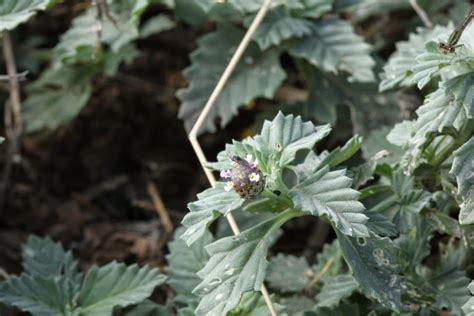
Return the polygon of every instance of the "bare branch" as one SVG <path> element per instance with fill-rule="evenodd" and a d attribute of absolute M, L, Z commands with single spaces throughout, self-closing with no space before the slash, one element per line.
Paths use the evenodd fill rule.
<path fill-rule="evenodd" d="M 410 0 L 410 3 L 412 7 L 427 28 L 433 28 L 433 24 L 430 19 L 426 12 L 425 12 L 423 8 L 422 8 L 418 5 L 417 0 Z"/>

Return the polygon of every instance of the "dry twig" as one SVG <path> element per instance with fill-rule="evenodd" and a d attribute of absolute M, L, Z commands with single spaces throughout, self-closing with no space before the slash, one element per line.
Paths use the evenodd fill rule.
<path fill-rule="evenodd" d="M 335 259 L 335 257 L 330 257 L 330 258 L 326 263 L 321 270 L 312 280 L 307 286 L 306 288 L 308 289 L 312 289 L 321 279 L 327 272 L 333 263 Z"/>
<path fill-rule="evenodd" d="M 422 7 L 420 7 L 416 0 L 410 0 L 410 3 L 412 7 L 427 28 L 433 28 L 433 24 L 430 19 L 429 17 Z"/>
<path fill-rule="evenodd" d="M 0 213 L 3 209 L 6 193 L 12 170 L 13 164 L 21 161 L 20 150 L 20 140 L 22 132 L 22 123 L 20 97 L 18 77 L 12 45 L 9 33 L 5 31 L 2 34 L 2 39 L 3 53 L 9 79 L 9 98 L 6 103 L 4 116 L 5 124 L 5 132 L 8 143 L 7 151 L 8 151 L 0 188 Z"/>
<path fill-rule="evenodd" d="M 159 216 L 165 230 L 165 233 L 168 238 L 172 233 L 173 231 L 173 225 L 166 208 L 157 189 L 155 185 L 152 181 L 148 181 L 147 186 L 147 190 L 149 194 L 152 199 L 154 207 Z"/>

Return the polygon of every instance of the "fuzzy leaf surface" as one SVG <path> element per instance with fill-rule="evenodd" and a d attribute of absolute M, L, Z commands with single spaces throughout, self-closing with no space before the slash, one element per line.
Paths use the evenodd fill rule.
<path fill-rule="evenodd" d="M 165 282 L 166 277 L 160 273 L 158 268 L 151 269 L 147 266 L 141 267 L 135 264 L 130 266 L 120 263 L 112 262 L 102 267 L 93 266 L 85 275 L 81 290 L 78 299 L 78 303 L 80 307 L 79 315 L 94 315 L 103 316 L 110 315 L 115 306 L 119 306 L 123 307 L 141 302 L 151 294 L 156 286 L 160 285 Z"/>
<path fill-rule="evenodd" d="M 381 92 L 398 87 L 413 86 L 413 73 L 412 69 L 416 64 L 415 58 L 424 52 L 424 43 L 430 39 L 437 38 L 445 40 L 447 38 L 450 28 L 437 25 L 432 29 L 420 28 L 417 29 L 417 33 L 411 33 L 409 36 L 408 41 L 401 41 L 396 43 L 396 51 L 392 54 L 383 68 L 384 72 L 381 74 L 382 80 L 379 85 L 379 89 Z"/>
<path fill-rule="evenodd" d="M 0 283 L 0 302 L 15 306 L 21 310 L 35 315 L 52 316 L 62 316 L 71 311 L 73 303 L 74 290 L 69 280 L 63 277 L 47 278 L 39 275 L 31 276 L 23 273 L 20 277 L 12 277 L 4 282 Z"/>
<path fill-rule="evenodd" d="M 304 257 L 298 257 L 290 255 L 279 254 L 272 258 L 270 262 L 266 278 L 270 287 L 277 289 L 283 292 L 298 292 L 304 289 L 309 283 L 312 280 L 308 277 L 312 275 L 312 271 L 308 263 Z"/>
<path fill-rule="evenodd" d="M 273 234 L 285 221 L 299 214 L 292 211 L 286 211 L 236 236 L 223 238 L 205 247 L 211 257 L 206 266 L 197 274 L 204 280 L 195 288 L 194 293 L 201 296 L 201 300 L 195 312 L 197 316 L 204 315 L 218 316 L 224 315 L 237 306 L 243 293 L 251 291 L 259 291 L 263 283 L 268 262 L 266 258 L 267 252 L 271 242 Z"/>
<path fill-rule="evenodd" d="M 369 238 L 355 238 L 347 236 L 336 230 L 337 238 L 339 242 L 346 261 L 351 268 L 354 277 L 359 284 L 360 288 L 367 296 L 375 298 L 384 305 L 396 311 L 405 309 L 402 299 L 402 294 L 405 288 L 404 282 L 399 274 L 399 268 L 397 264 L 397 255 L 395 246 L 389 238 L 383 238 L 374 236 Z"/>
<path fill-rule="evenodd" d="M 369 235 L 368 230 L 365 224 L 368 218 L 363 212 L 365 208 L 357 199 L 360 193 L 351 188 L 352 180 L 346 176 L 346 170 L 329 171 L 329 167 L 325 166 L 308 178 L 291 189 L 289 193 L 296 207 L 305 212 L 309 212 L 313 215 L 318 216 L 326 215 L 339 231 L 347 235 L 352 236 L 365 237 Z"/>
<path fill-rule="evenodd" d="M 78 262 L 73 257 L 71 251 L 66 252 L 60 243 L 54 243 L 51 239 L 47 238 L 42 239 L 36 236 L 30 236 L 27 242 L 22 249 L 22 254 L 24 273 L 34 277 L 39 276 L 52 279 L 57 278 L 64 278 L 69 281 L 74 288 L 78 291 L 81 279 L 81 274 L 78 270 Z"/>
<path fill-rule="evenodd" d="M 458 186 L 458 194 L 463 198 L 463 202 L 460 206 L 461 210 L 459 216 L 459 223 L 462 225 L 474 224 L 474 137 L 473 137 L 454 152 L 454 159 L 450 173 L 454 175 L 456 178 Z"/>
<path fill-rule="evenodd" d="M 258 44 L 260 49 L 264 50 L 272 46 L 276 46 L 285 40 L 293 38 L 299 38 L 312 32 L 312 23 L 307 20 L 294 17 L 290 15 L 283 9 L 279 8 L 267 12 L 268 13 L 255 33 L 253 37 Z M 250 25 L 251 20 L 246 24 Z"/>
<path fill-rule="evenodd" d="M 214 188 L 210 188 L 197 195 L 198 200 L 187 205 L 190 211 L 183 219 L 182 223 L 186 228 L 186 232 L 181 237 L 188 245 L 192 244 L 205 234 L 207 227 L 216 219 L 223 214 L 241 207 L 245 200 L 240 197 L 235 191 L 224 191 L 224 183 L 218 182 Z"/>
<path fill-rule="evenodd" d="M 357 282 L 354 277 L 349 274 L 342 274 L 335 277 L 329 278 L 325 280 L 324 285 L 321 290 L 316 297 L 318 301 L 317 306 L 325 306 L 329 307 L 338 305 L 341 300 L 352 295 L 353 292 L 357 290 L 359 286 Z"/>
<path fill-rule="evenodd" d="M 173 288 L 177 295 L 175 298 L 176 301 L 187 305 L 192 300 L 198 298 L 191 292 L 202 280 L 195 274 L 204 267 L 205 263 L 209 260 L 209 256 L 204 247 L 214 241 L 212 234 L 206 230 L 204 234 L 193 244 L 189 246 L 179 237 L 186 231 L 182 228 L 178 228 L 175 232 L 174 240 L 168 243 L 169 253 L 166 257 L 169 264 L 168 274 L 169 276 L 167 283 Z"/>
<path fill-rule="evenodd" d="M 436 135 L 448 133 L 453 129 L 458 132 L 466 123 L 470 117 L 462 103 L 455 100 L 454 96 L 448 93 L 442 83 L 440 88 L 426 97 L 424 103 L 416 112 L 418 117 L 413 126 L 413 132 L 411 137 L 406 146 L 407 151 L 402 159 L 401 164 L 408 172 L 412 172 L 418 165 L 424 161 L 423 156 L 423 150 Z"/>
<path fill-rule="evenodd" d="M 216 128 L 214 121 L 219 118 L 221 127 L 226 126 L 237 113 L 239 107 L 258 97 L 265 97 L 270 98 L 283 80 L 286 75 L 279 63 L 279 52 L 275 50 L 261 51 L 256 43 L 251 43 L 230 78 L 211 111 L 207 117 L 201 132 L 206 131 L 214 132 Z M 188 87 L 178 91 L 177 96 L 182 102 L 179 112 L 179 117 L 185 121 L 186 128 L 190 130 L 197 118 L 241 40 L 244 34 L 241 30 L 229 25 L 220 24 L 216 32 L 205 35 L 198 40 L 198 48 L 191 55 L 191 65 L 184 70 L 184 74 L 189 83 Z"/>
<path fill-rule="evenodd" d="M 305 36 L 290 50 L 290 54 L 296 57 L 305 59 L 315 66 L 324 71 L 334 73 L 345 72 L 350 74 L 349 81 L 368 82 L 374 81 L 375 77 L 372 69 L 375 64 L 375 62 L 370 55 L 370 45 L 364 42 L 362 38 L 354 33 L 352 26 L 348 22 L 335 18 L 318 22 L 314 25 L 312 34 Z"/>

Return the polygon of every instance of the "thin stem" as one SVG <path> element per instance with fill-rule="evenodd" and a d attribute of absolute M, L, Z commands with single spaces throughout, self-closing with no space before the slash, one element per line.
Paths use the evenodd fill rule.
<path fill-rule="evenodd" d="M 148 193 L 152 199 L 154 207 L 159 216 L 165 230 L 165 233 L 167 237 L 173 232 L 173 225 L 166 208 L 157 189 L 155 185 L 152 181 L 148 181 L 147 186 Z"/>
<path fill-rule="evenodd" d="M 10 97 L 9 104 L 12 109 L 13 120 L 16 132 L 16 136 L 19 137 L 22 132 L 22 127 L 21 108 L 19 88 L 18 80 L 18 76 L 13 51 L 11 40 L 8 32 L 4 32 L 2 38 L 3 50 L 7 71 L 9 77 L 10 89 Z"/>
<path fill-rule="evenodd" d="M 306 288 L 309 289 L 313 288 L 327 272 L 333 263 L 335 259 L 335 257 L 330 257 L 329 259 L 318 274 L 314 277 L 312 281 L 308 284 Z"/>
<path fill-rule="evenodd" d="M 474 128 L 474 120 L 470 120 L 465 126 L 462 130 L 459 137 L 454 139 L 445 147 L 441 149 L 439 153 L 435 153 L 434 152 L 435 156 L 431 163 L 433 166 L 437 167 L 441 166 L 443 162 L 451 156 L 454 150 L 455 150 L 465 143 L 472 135 Z"/>
<path fill-rule="evenodd" d="M 272 0 L 265 0 L 259 10 L 253 21 L 239 45 L 237 49 L 223 73 L 212 93 L 188 136 L 197 157 L 211 185 L 215 186 L 216 180 L 212 172 L 205 167 L 207 160 L 197 138 L 198 133 L 210 111 L 214 105 L 218 97 L 223 90 L 227 82 L 249 44 L 255 32 L 265 16 L 271 4 Z M 277 314 L 267 290 L 263 284 L 262 287 L 262 294 L 272 316 L 276 316 Z M 241 232 L 231 212 L 227 212 L 226 218 L 235 236 Z"/>
<path fill-rule="evenodd" d="M 6 102 L 4 115 L 5 127 L 5 132 L 8 142 L 8 154 L 4 168 L 2 179 L 0 186 L 0 214 L 3 209 L 7 189 L 12 170 L 13 164 L 21 161 L 20 150 L 20 139 L 22 132 L 22 123 L 20 97 L 18 77 L 12 45 L 9 33 L 5 31 L 2 33 L 2 42 L 4 59 L 6 64 L 7 72 L 9 80 L 9 100 Z"/>
<path fill-rule="evenodd" d="M 428 28 L 433 28 L 433 24 L 430 19 L 426 12 L 425 12 L 423 8 L 422 8 L 418 5 L 417 0 L 410 0 L 410 3 L 412 7 L 417 14 L 420 18 L 425 26 Z"/>

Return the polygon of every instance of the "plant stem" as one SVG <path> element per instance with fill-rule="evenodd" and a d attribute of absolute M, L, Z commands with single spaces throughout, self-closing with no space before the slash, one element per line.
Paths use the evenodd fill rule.
<path fill-rule="evenodd" d="M 450 157 L 453 152 L 467 141 L 472 136 L 474 129 L 474 120 L 470 120 L 461 131 L 459 137 L 453 140 L 437 154 L 435 152 L 435 156 L 431 163 L 433 166 L 437 167 L 441 166 L 444 161 Z"/>
<path fill-rule="evenodd" d="M 4 116 L 6 135 L 8 142 L 8 153 L 0 186 L 0 215 L 3 209 L 7 189 L 12 170 L 13 164 L 21 161 L 20 150 L 20 140 L 22 132 L 22 123 L 20 97 L 19 88 L 18 77 L 12 45 L 9 33 L 5 31 L 6 32 L 1 33 L 2 39 L 3 53 L 9 79 L 9 92 L 10 96 L 6 103 Z"/>

